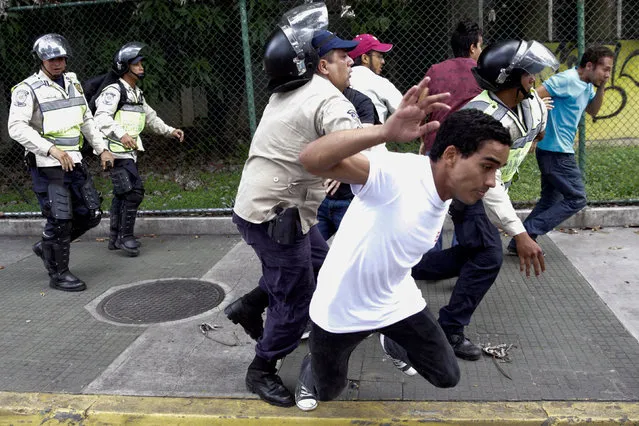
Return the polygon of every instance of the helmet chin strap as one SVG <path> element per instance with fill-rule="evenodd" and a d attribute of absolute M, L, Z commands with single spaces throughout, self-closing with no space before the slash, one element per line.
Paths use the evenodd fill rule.
<path fill-rule="evenodd" d="M 136 79 L 143 80 L 145 76 L 145 74 L 143 73 L 135 73 L 129 70 L 128 73 L 138 78 Z"/>
<path fill-rule="evenodd" d="M 531 91 L 526 92 L 524 87 L 520 83 L 520 85 L 518 88 L 518 92 L 521 92 L 524 97 L 524 99 L 528 98 L 529 99 L 534 99 L 534 96 L 533 96 Z"/>

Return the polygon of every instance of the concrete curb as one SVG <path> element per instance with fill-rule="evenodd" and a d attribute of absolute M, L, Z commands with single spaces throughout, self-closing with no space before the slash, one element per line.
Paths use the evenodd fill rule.
<path fill-rule="evenodd" d="M 138 218 L 136 222 L 136 234 L 141 235 L 155 234 L 160 235 L 220 235 L 237 234 L 238 232 L 230 217 L 143 217 Z M 639 206 L 632 206 L 628 207 L 598 207 L 586 208 L 563 223 L 560 227 L 575 228 L 613 227 L 634 226 L 639 225 Z M 0 219 L 0 236 L 41 235 L 44 223 L 44 219 Z M 109 220 L 105 218 L 98 226 L 87 233 L 87 237 L 103 237 L 108 235 Z M 529 214 L 530 210 L 517 210 L 519 217 L 523 219 Z M 444 226 L 446 230 L 452 229 L 452 224 L 448 218 Z"/>
<path fill-rule="evenodd" d="M 135 397 L 128 396 L 47 394 L 35 393 L 0 393 L 0 418 L 2 424 L 43 424 L 53 421 L 62 423 L 90 425 L 126 424 L 133 425 L 166 424 L 187 424 L 191 425 L 222 424 L 296 425 L 305 424 L 342 425 L 362 424 L 371 425 L 417 424 L 422 425 L 447 423 L 452 424 L 470 424 L 517 425 L 525 424 L 590 423 L 601 425 L 625 423 L 636 424 L 639 420 L 639 404 L 630 402 L 555 401 L 551 402 L 532 401 L 528 402 L 421 402 L 337 401 L 321 403 L 317 411 L 303 412 L 295 408 L 284 409 L 271 406 L 258 400 L 217 399 L 213 398 Z"/>

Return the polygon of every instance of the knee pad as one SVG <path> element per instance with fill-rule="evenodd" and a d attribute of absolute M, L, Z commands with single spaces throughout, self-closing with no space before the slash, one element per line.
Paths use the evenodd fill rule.
<path fill-rule="evenodd" d="M 133 207 L 137 208 L 143 200 L 145 192 L 143 188 L 135 188 L 130 191 L 124 195 L 124 199 L 128 207 Z"/>
<path fill-rule="evenodd" d="M 97 191 L 93 183 L 92 178 L 88 177 L 85 182 L 80 189 L 81 194 L 85 205 L 89 211 L 99 210 L 102 200 L 101 194 Z"/>
<path fill-rule="evenodd" d="M 48 208 L 43 211 L 43 214 L 54 219 L 65 220 L 69 220 L 73 218 L 72 208 L 71 195 L 68 189 L 63 185 L 56 183 L 51 183 L 48 186 L 47 196 L 48 194 L 48 200 L 47 204 Z"/>
<path fill-rule="evenodd" d="M 70 235 L 72 241 L 78 238 L 84 234 L 90 229 L 96 227 L 100 223 L 102 214 L 101 210 L 91 210 L 88 215 L 78 216 L 74 219 L 72 223 L 72 227 Z"/>
<path fill-rule="evenodd" d="M 67 220 L 61 221 L 56 221 L 51 225 L 53 225 L 51 229 L 52 235 L 48 235 L 45 233 L 42 240 L 48 241 L 55 240 L 59 242 L 65 240 L 69 238 L 71 234 L 73 226 L 72 222 Z"/>
<path fill-rule="evenodd" d="M 127 170 L 121 167 L 111 169 L 111 178 L 113 186 L 114 195 L 121 196 L 128 193 L 133 190 L 133 185 L 130 178 L 129 173 Z"/>
<path fill-rule="evenodd" d="M 90 212 L 90 216 L 87 220 L 87 230 L 95 227 L 101 222 L 102 216 L 102 211 L 98 209 Z"/>

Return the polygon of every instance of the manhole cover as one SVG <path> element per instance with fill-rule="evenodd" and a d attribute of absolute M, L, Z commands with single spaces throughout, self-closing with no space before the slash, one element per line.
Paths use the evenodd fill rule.
<path fill-rule="evenodd" d="M 111 321 L 127 324 L 140 324 L 165 322 L 183 319 L 205 312 L 219 305 L 225 297 L 224 290 L 218 285 L 212 282 L 193 280 L 163 280 L 137 285 L 117 291 L 101 301 L 97 307 L 97 312 L 107 319 Z"/>

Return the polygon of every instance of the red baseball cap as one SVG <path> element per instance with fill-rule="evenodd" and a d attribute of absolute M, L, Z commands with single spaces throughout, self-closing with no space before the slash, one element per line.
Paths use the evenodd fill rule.
<path fill-rule="evenodd" d="M 359 34 L 352 40 L 360 42 L 355 48 L 348 53 L 351 58 L 355 59 L 363 54 L 367 53 L 370 51 L 375 51 L 385 53 L 391 50 L 393 46 L 392 44 L 388 44 L 382 43 L 374 36 L 370 34 Z"/>

